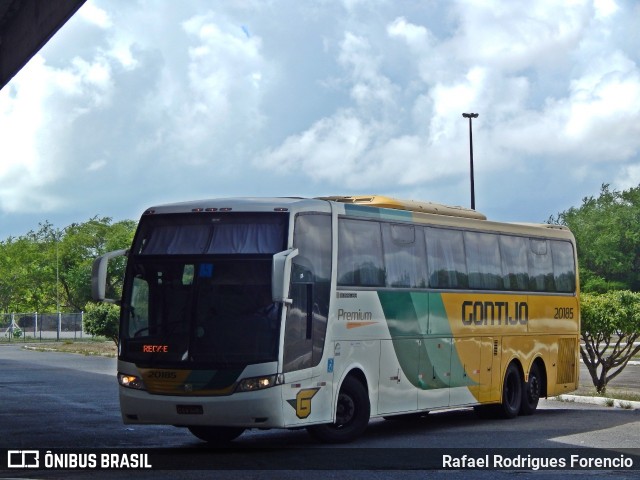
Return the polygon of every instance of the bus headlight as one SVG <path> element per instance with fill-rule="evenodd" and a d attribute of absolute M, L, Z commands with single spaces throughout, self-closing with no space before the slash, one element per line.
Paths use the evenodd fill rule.
<path fill-rule="evenodd" d="M 238 385 L 236 391 L 243 392 L 259 390 L 271 387 L 282 383 L 282 375 L 267 375 L 269 376 L 264 376 L 248 378 L 241 380 Z"/>
<path fill-rule="evenodd" d="M 128 388 L 143 390 L 145 387 L 143 382 L 140 378 L 136 376 L 118 373 L 118 381 L 121 386 Z"/>

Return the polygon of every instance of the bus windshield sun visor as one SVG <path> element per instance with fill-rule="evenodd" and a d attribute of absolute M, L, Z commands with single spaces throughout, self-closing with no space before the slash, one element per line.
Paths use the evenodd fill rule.
<path fill-rule="evenodd" d="M 286 230 L 285 226 L 286 220 L 285 216 L 276 214 L 250 215 L 234 214 L 234 217 L 222 215 L 184 218 L 184 222 L 164 222 L 158 217 L 152 219 L 144 227 L 137 252 L 142 255 L 243 254 L 273 254 L 283 250 Z"/>

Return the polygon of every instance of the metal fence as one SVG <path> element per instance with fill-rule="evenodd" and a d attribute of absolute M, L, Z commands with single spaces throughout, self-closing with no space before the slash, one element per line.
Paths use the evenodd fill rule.
<path fill-rule="evenodd" d="M 84 312 L 72 313 L 65 313 L 59 312 L 50 314 L 32 313 L 12 313 L 0 314 L 0 340 L 9 341 L 44 341 L 92 338 L 92 336 L 83 332 Z"/>

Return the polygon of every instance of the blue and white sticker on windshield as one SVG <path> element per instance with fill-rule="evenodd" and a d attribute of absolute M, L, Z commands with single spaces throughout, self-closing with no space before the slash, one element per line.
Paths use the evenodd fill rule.
<path fill-rule="evenodd" d="M 211 278 L 213 275 L 213 264 L 207 263 L 201 263 L 199 267 L 199 277 L 202 278 Z"/>

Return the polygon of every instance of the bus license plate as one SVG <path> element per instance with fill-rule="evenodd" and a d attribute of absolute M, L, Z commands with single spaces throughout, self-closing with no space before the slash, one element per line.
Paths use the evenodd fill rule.
<path fill-rule="evenodd" d="M 203 407 L 200 405 L 177 405 L 176 408 L 177 408 L 177 412 L 178 414 L 189 415 L 203 415 Z"/>

